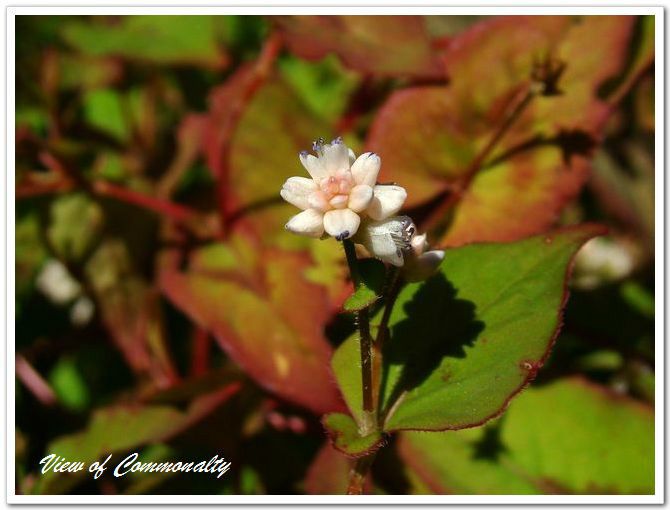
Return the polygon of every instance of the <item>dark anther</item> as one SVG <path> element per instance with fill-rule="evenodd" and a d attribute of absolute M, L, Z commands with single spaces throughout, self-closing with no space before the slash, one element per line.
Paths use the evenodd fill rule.
<path fill-rule="evenodd" d="M 308 151 L 304 150 L 300 151 L 299 155 L 303 157 L 307 156 L 309 154 Z"/>
<path fill-rule="evenodd" d="M 343 142 L 342 138 L 343 137 L 339 136 L 338 137 L 333 140 L 332 140 L 331 144 L 339 144 Z"/>
<path fill-rule="evenodd" d="M 335 239 L 338 241 L 342 241 L 347 238 L 348 238 L 350 233 L 348 232 L 350 231 L 346 230 L 335 236 Z"/>

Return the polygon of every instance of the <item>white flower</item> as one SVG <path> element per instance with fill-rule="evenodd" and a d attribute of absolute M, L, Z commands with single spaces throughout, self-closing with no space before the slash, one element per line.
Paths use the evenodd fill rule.
<path fill-rule="evenodd" d="M 579 251 L 575 259 L 573 286 L 586 290 L 595 288 L 605 283 L 621 280 L 628 276 L 634 269 L 635 265 L 634 255 L 625 243 L 598 237 L 587 242 Z"/>
<path fill-rule="evenodd" d="M 342 141 L 340 137 L 327 144 L 321 139 L 313 143 L 315 156 L 304 151 L 300 153 L 300 160 L 311 178 L 299 177 L 291 177 L 285 182 L 280 193 L 283 199 L 304 211 L 290 219 L 285 228 L 294 233 L 318 238 L 323 236 L 324 232 L 338 240 L 350 238 L 356 234 L 361 223 L 361 218 L 369 217 L 375 220 L 383 220 L 398 212 L 406 199 L 406 192 L 403 187 L 392 185 L 375 185 L 381 164 L 379 156 L 370 152 L 364 153 L 356 159 L 354 153 Z"/>
<path fill-rule="evenodd" d="M 427 251 L 428 246 L 426 234 L 416 235 L 416 226 L 409 216 L 397 216 L 380 221 L 365 220 L 353 241 L 363 245 L 375 257 L 398 267 L 403 267 L 403 276 L 409 281 L 418 281 L 426 279 L 434 273 L 444 257 L 444 251 L 440 250 Z"/>
<path fill-rule="evenodd" d="M 356 243 L 362 244 L 374 257 L 398 267 L 404 266 L 404 256 L 411 250 L 411 242 L 414 236 L 416 228 L 411 218 L 407 216 L 397 216 L 380 221 L 366 220 L 354 239 Z"/>
<path fill-rule="evenodd" d="M 81 286 L 70 274 L 67 269 L 62 263 L 55 259 L 49 259 L 42 268 L 36 279 L 36 287 L 55 304 L 64 304 L 73 300 L 81 294 Z"/>
<path fill-rule="evenodd" d="M 427 234 L 423 234 L 414 236 L 411 241 L 411 251 L 405 259 L 405 266 L 403 270 L 405 279 L 409 281 L 421 281 L 430 277 L 437 269 L 444 258 L 445 254 L 444 250 L 428 250 Z"/>

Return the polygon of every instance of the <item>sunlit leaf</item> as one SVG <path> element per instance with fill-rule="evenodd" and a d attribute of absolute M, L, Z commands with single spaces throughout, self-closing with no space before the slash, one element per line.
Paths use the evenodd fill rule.
<path fill-rule="evenodd" d="M 561 322 L 561 313 L 566 297 L 566 280 L 570 263 L 575 253 L 586 240 L 603 231 L 598 226 L 582 226 L 506 244 L 478 244 L 447 250 L 438 274 L 424 283 L 407 285 L 401 292 L 390 319 L 391 340 L 385 344 L 383 351 L 380 398 L 385 431 L 406 429 L 439 430 L 464 428 L 481 424 L 502 412 L 509 401 L 531 381 L 547 358 Z M 333 359 L 333 368 L 350 410 L 360 424 L 361 390 L 357 341 L 355 337 L 346 341 L 337 351 Z"/>
<path fill-rule="evenodd" d="M 613 395 L 603 388 L 579 378 L 572 378 L 529 389 L 514 401 L 502 419 L 484 428 L 436 433 L 403 432 L 400 437 L 401 458 L 437 493 L 476 494 L 530 494 L 563 493 L 594 494 L 649 494 L 654 492 L 654 418 L 652 408 L 629 399 Z"/>
<path fill-rule="evenodd" d="M 418 206 L 444 193 L 455 199 L 449 229 L 440 244 L 459 245 L 476 241 L 509 241 L 540 232 L 554 224 L 558 214 L 568 201 L 576 196 L 589 173 L 588 159 L 612 107 L 598 97 L 599 87 L 624 69 L 634 18 L 619 16 L 589 16 L 579 19 L 553 17 L 499 17 L 479 23 L 453 38 L 445 53 L 445 63 L 452 80 L 447 87 L 417 87 L 395 92 L 377 115 L 368 140 L 370 148 L 379 153 L 383 162 L 380 180 L 400 182 L 409 190 L 406 206 Z M 558 82 L 558 94 L 534 97 L 488 156 L 478 164 L 477 157 L 529 91 L 534 66 L 548 58 L 556 65 L 565 63 L 565 70 Z M 586 58 L 582 51 L 593 39 L 595 33 L 599 42 Z"/>

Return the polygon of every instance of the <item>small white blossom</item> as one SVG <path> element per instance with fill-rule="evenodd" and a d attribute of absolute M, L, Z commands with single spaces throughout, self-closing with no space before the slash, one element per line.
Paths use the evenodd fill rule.
<path fill-rule="evenodd" d="M 311 178 L 299 177 L 291 177 L 285 182 L 280 193 L 285 200 L 303 211 L 290 219 L 286 225 L 286 229 L 294 233 L 318 238 L 327 234 L 339 240 L 350 238 L 356 234 L 363 219 L 383 220 L 398 212 L 406 199 L 406 192 L 403 187 L 392 185 L 376 185 L 381 163 L 380 157 L 370 151 L 356 158 L 353 152 L 342 142 L 341 138 L 337 138 L 327 145 L 321 140 L 314 142 L 313 147 L 316 156 L 303 151 L 300 155 L 300 160 Z"/>
<path fill-rule="evenodd" d="M 81 294 L 81 287 L 77 281 L 71 276 L 67 269 L 62 263 L 55 259 L 49 259 L 42 268 L 36 279 L 36 287 L 55 304 L 64 304 L 73 300 Z"/>
<path fill-rule="evenodd" d="M 411 244 L 416 228 L 412 220 L 407 216 L 398 216 L 379 221 L 366 220 L 353 240 L 357 243 L 362 244 L 374 257 L 398 267 L 403 266 L 405 256 L 411 249 Z"/>
<path fill-rule="evenodd" d="M 610 240 L 601 237 L 597 237 L 587 242 L 578 252 L 575 261 L 573 281 L 574 286 L 583 289 L 593 289 L 605 283 L 621 280 L 626 277 L 633 271 L 635 264 L 634 256 L 630 249 L 623 243 Z"/>
<path fill-rule="evenodd" d="M 427 234 L 423 234 L 414 236 L 411 241 L 411 252 L 405 259 L 404 275 L 406 280 L 411 281 L 421 281 L 426 279 L 434 274 L 444 258 L 445 254 L 444 250 L 428 250 Z"/>
<path fill-rule="evenodd" d="M 416 235 L 416 226 L 409 216 L 397 216 L 380 221 L 365 220 L 354 240 L 354 241 L 365 246 L 372 256 L 398 267 L 403 267 L 403 276 L 409 281 L 418 281 L 426 279 L 434 273 L 444 257 L 444 250 L 428 250 L 427 234 Z"/>

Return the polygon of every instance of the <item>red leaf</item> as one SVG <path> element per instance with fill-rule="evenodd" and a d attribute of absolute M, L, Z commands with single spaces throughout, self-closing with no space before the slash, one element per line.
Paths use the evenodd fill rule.
<path fill-rule="evenodd" d="M 270 249 L 260 249 L 241 237 L 232 237 L 230 244 L 213 244 L 194 252 L 187 270 L 183 272 L 178 268 L 179 255 L 171 251 L 162 256 L 159 279 L 161 287 L 174 304 L 188 315 L 200 326 L 210 331 L 224 350 L 262 387 L 290 401 L 304 406 L 319 414 L 344 408 L 329 371 L 330 347 L 324 336 L 323 327 L 329 317 L 329 305 L 326 289 L 309 282 L 303 274 L 312 264 L 306 254 Z"/>
<path fill-rule="evenodd" d="M 444 192 L 449 195 L 438 210 L 441 218 L 455 205 L 450 228 L 440 243 L 452 246 L 477 241 L 509 241 L 543 231 L 552 225 L 565 205 L 576 196 L 588 175 L 590 155 L 612 106 L 598 97 L 599 88 L 611 77 L 622 71 L 626 61 L 628 44 L 635 18 L 618 16 L 594 16 L 581 18 L 539 17 L 500 17 L 480 23 L 453 39 L 446 52 L 445 59 L 452 81 L 448 87 L 418 87 L 394 93 L 376 116 L 367 144 L 382 157 L 382 181 L 396 181 L 408 189 L 408 207 L 422 205 Z M 528 93 L 534 62 L 548 54 L 567 65 L 559 83 L 560 95 L 534 97 L 499 141 L 494 135 Z M 589 46 L 588 55 L 582 50 Z"/>

